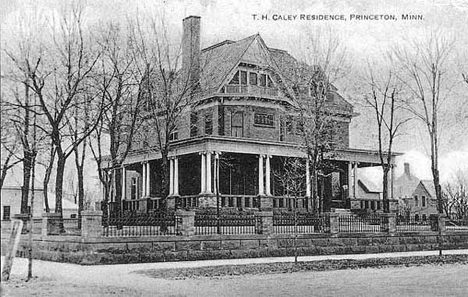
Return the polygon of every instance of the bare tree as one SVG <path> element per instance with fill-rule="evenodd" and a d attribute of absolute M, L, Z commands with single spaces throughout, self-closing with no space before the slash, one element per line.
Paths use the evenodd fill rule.
<path fill-rule="evenodd" d="M 122 164 L 131 149 L 135 134 L 138 127 L 142 97 L 141 88 L 142 78 L 135 65 L 135 59 L 132 51 L 134 42 L 127 28 L 122 28 L 121 24 L 108 23 L 98 39 L 98 43 L 102 49 L 103 53 L 97 70 L 99 74 L 96 78 L 97 92 L 103 96 L 106 108 L 102 118 L 93 134 L 93 138 L 89 144 L 98 168 L 98 177 L 104 189 L 104 195 L 103 199 L 105 206 L 103 210 L 107 213 L 107 205 L 110 199 L 111 189 L 115 190 L 114 195 L 116 203 L 116 213 L 120 212 L 122 193 L 121 181 L 122 177 L 121 170 Z M 107 151 L 110 159 L 106 159 Z"/>
<path fill-rule="evenodd" d="M 465 169 L 464 171 L 458 171 L 455 178 L 452 182 L 448 182 L 444 187 L 443 193 L 443 207 L 444 211 L 448 218 L 455 220 L 468 220 L 468 178 L 467 176 L 468 170 Z"/>
<path fill-rule="evenodd" d="M 440 115 L 444 104 L 451 90 L 450 81 L 449 65 L 454 42 L 452 38 L 442 31 L 433 32 L 424 40 L 415 40 L 406 48 L 398 48 L 393 51 L 402 68 L 401 81 L 406 85 L 409 90 L 411 99 L 407 103 L 408 110 L 425 125 L 430 142 L 431 168 L 437 200 L 437 206 L 439 214 L 443 212 L 442 197 L 440 182 L 439 161 L 440 132 Z"/>
<path fill-rule="evenodd" d="M 346 101 L 338 94 L 334 83 L 347 75 L 350 69 L 348 52 L 338 36 L 330 30 L 326 31 L 320 28 L 309 33 L 301 40 L 302 44 L 300 56 L 302 60 L 298 61 L 291 57 L 285 61 L 279 61 L 279 64 L 288 64 L 289 66 L 283 71 L 288 88 L 287 93 L 291 94 L 297 109 L 297 115 L 296 132 L 301 135 L 307 156 L 310 161 L 312 196 L 312 208 L 314 212 L 323 212 L 324 208 L 328 208 L 328 202 L 323 195 L 319 196 L 318 189 L 319 179 L 333 169 L 334 165 L 330 160 L 333 156 L 335 149 L 344 145 L 338 141 L 337 137 L 339 118 L 337 110 L 351 115 L 352 107 L 346 103 L 344 107 L 339 105 Z M 286 131 L 289 124 L 285 123 Z"/>
<path fill-rule="evenodd" d="M 376 74 L 369 63 L 367 82 L 369 91 L 364 96 L 364 100 L 366 105 L 371 108 L 375 116 L 375 122 L 377 127 L 378 137 L 378 148 L 380 163 L 383 173 L 383 209 L 385 213 L 390 213 L 389 200 L 389 175 L 393 149 L 395 139 L 399 136 L 403 125 L 410 120 L 404 113 L 402 93 L 402 85 L 392 70 L 386 71 L 379 70 Z"/>
<path fill-rule="evenodd" d="M 1 108 L 1 122 L 0 126 L 1 136 L 0 143 L 1 141 L 1 157 L 0 180 L 0 189 L 2 188 L 5 180 L 7 176 L 9 170 L 11 169 L 22 161 L 21 157 L 19 156 L 20 146 L 20 140 L 15 130 L 15 127 L 12 121 L 12 114 L 15 111 L 10 108 L 11 106 L 3 99 L 5 95 L 2 95 Z"/>
<path fill-rule="evenodd" d="M 161 188 L 161 208 L 166 209 L 166 199 L 169 193 L 169 154 L 174 133 L 178 131 L 179 123 L 191 108 L 199 92 L 199 79 L 190 75 L 196 65 L 192 63 L 181 68 L 181 46 L 174 46 L 168 36 L 167 28 L 163 20 L 159 23 L 152 18 L 147 26 L 150 30 L 145 30 L 143 24 L 137 19 L 134 23 L 131 31 L 135 45 L 134 51 L 139 73 L 144 77 L 141 90 L 145 102 L 143 123 L 140 136 L 151 149 L 161 154 L 162 167 Z M 152 144 L 150 139 L 155 139 Z M 146 127 L 151 127 L 151 131 Z"/>
<path fill-rule="evenodd" d="M 291 207 L 293 211 L 294 221 L 294 249 L 295 263 L 297 264 L 298 253 L 297 249 L 298 225 L 298 217 L 297 210 L 299 202 L 299 198 L 304 197 L 305 188 L 306 184 L 305 171 L 305 162 L 299 158 L 283 158 L 282 166 L 281 169 L 275 170 L 273 173 L 275 178 L 279 183 L 282 187 L 285 193 L 288 200 L 292 200 L 293 202 Z"/>

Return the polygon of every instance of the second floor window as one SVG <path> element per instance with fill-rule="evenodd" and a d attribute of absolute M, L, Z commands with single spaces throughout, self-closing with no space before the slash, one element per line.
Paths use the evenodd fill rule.
<path fill-rule="evenodd" d="M 418 196 L 416 195 L 414 196 L 415 206 L 418 207 L 419 205 Z"/>
<path fill-rule="evenodd" d="M 424 196 L 423 195 L 421 199 L 422 205 L 422 207 L 426 207 L 426 197 Z"/>
<path fill-rule="evenodd" d="M 274 116 L 273 114 L 255 113 L 254 116 L 254 123 L 257 124 L 261 125 L 274 126 Z"/>
<path fill-rule="evenodd" d="M 236 137 L 243 137 L 243 112 L 233 112 L 231 118 L 231 136 Z"/>
<path fill-rule="evenodd" d="M 172 130 L 174 131 L 171 131 L 169 138 L 170 141 L 173 141 L 178 140 L 178 129 L 177 127 Z"/>
<path fill-rule="evenodd" d="M 198 116 L 196 112 L 192 112 L 190 116 L 190 136 L 193 137 L 197 136 L 198 132 Z"/>
<path fill-rule="evenodd" d="M 210 112 L 209 112 L 205 114 L 205 133 L 206 135 L 210 135 L 213 134 L 213 114 Z"/>

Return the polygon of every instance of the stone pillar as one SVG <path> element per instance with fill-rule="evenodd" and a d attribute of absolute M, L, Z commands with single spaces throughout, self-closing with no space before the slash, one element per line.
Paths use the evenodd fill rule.
<path fill-rule="evenodd" d="M 174 196 L 179 196 L 179 170 L 178 161 L 178 157 L 175 157 L 174 160 L 174 184 L 173 188 L 174 192 Z"/>
<path fill-rule="evenodd" d="M 176 228 L 176 234 L 178 235 L 187 236 L 191 236 L 195 234 L 195 228 L 194 224 L 195 212 L 193 211 L 178 210 L 175 212 Z"/>
<path fill-rule="evenodd" d="M 174 161 L 172 157 L 169 161 L 170 174 L 169 181 L 169 196 L 172 196 L 174 192 Z"/>
<path fill-rule="evenodd" d="M 441 214 L 439 214 L 438 217 L 438 229 L 441 235 L 445 235 L 446 233 L 446 225 L 445 223 L 446 219 L 445 215 Z"/>
<path fill-rule="evenodd" d="M 270 184 L 271 180 L 270 176 L 271 172 L 270 163 L 271 156 L 267 154 L 266 158 L 265 179 L 265 195 L 270 196 L 271 196 L 271 186 Z"/>
<path fill-rule="evenodd" d="M 381 216 L 381 220 L 380 224 L 381 230 L 382 232 L 386 232 L 393 236 L 396 232 L 396 214 L 394 213 L 382 213 Z"/>
<path fill-rule="evenodd" d="M 87 210 L 82 212 L 81 217 L 82 222 L 81 227 L 81 237 L 84 239 L 97 238 L 102 236 L 103 227 L 102 226 L 102 217 L 103 211 L 93 211 Z"/>
<path fill-rule="evenodd" d="M 207 152 L 206 157 L 206 193 L 208 194 L 212 194 L 212 185 L 211 178 L 212 180 L 211 159 L 211 152 Z"/>
<path fill-rule="evenodd" d="M 43 213 L 42 216 L 42 227 L 41 232 L 43 236 L 52 235 L 56 235 L 60 234 L 60 221 L 61 215 L 57 213 Z"/>
<path fill-rule="evenodd" d="M 258 211 L 260 212 L 255 212 L 255 222 L 256 234 L 264 234 L 268 235 L 273 233 L 273 212 L 271 211 Z"/>
<path fill-rule="evenodd" d="M 201 193 L 199 194 L 204 194 L 206 191 L 206 157 L 205 153 L 201 153 Z"/>
<path fill-rule="evenodd" d="M 307 198 L 311 197 L 311 191 L 310 174 L 310 164 L 308 156 L 306 159 L 306 196 Z"/>
<path fill-rule="evenodd" d="M 332 237 L 337 237 L 339 232 L 339 214 L 337 213 L 326 213 L 327 217 L 328 215 L 330 226 L 330 233 Z"/>
<path fill-rule="evenodd" d="M 260 196 L 264 195 L 264 184 L 263 165 L 263 155 L 259 155 L 258 172 L 258 183 L 259 187 L 258 194 Z"/>
<path fill-rule="evenodd" d="M 23 234 L 28 233 L 28 226 L 29 218 L 29 214 L 16 214 L 12 217 L 15 219 L 20 220 L 23 222 L 21 233 Z M 33 211 L 32 209 L 31 211 Z"/>

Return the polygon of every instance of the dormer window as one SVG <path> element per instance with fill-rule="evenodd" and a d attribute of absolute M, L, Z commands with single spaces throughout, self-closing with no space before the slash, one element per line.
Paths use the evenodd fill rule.
<path fill-rule="evenodd" d="M 240 73 L 241 77 L 241 84 L 243 85 L 247 85 L 247 71 L 242 71 L 241 69 Z"/>
<path fill-rule="evenodd" d="M 267 75 L 265 74 L 261 74 L 260 77 L 260 86 L 265 87 L 266 85 L 266 79 Z"/>
<path fill-rule="evenodd" d="M 250 72 L 249 75 L 249 84 L 252 85 L 257 85 L 257 73 L 254 72 Z"/>

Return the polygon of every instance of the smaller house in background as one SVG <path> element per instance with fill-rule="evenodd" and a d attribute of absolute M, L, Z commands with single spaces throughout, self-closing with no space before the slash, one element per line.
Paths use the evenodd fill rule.
<path fill-rule="evenodd" d="M 15 214 L 20 214 L 21 200 L 21 186 L 4 186 L 1 190 L 1 220 L 9 221 L 13 218 Z M 63 215 L 64 218 L 72 218 L 77 217 L 78 211 L 78 205 L 72 201 L 72 197 L 65 194 L 62 201 Z M 33 217 L 40 218 L 45 211 L 44 194 L 43 189 L 35 189 L 35 195 Z M 55 212 L 55 193 L 48 193 L 48 200 L 50 208 L 50 212 Z"/>
<path fill-rule="evenodd" d="M 1 220 L 8 220 L 12 219 L 14 215 L 20 213 L 21 206 L 22 186 L 10 185 L 8 186 L 3 186 L 1 190 Z M 35 199 L 34 205 L 33 216 L 40 217 L 44 211 L 43 200 L 44 195 L 43 193 L 43 189 L 35 189 Z M 30 200 L 29 202 L 29 208 L 30 206 Z"/>
<path fill-rule="evenodd" d="M 438 213 L 437 208 L 437 200 L 434 185 L 432 180 L 421 180 L 416 187 L 413 192 L 410 198 L 405 198 L 404 202 L 407 208 L 407 212 L 415 217 L 415 220 L 420 220 L 424 221 L 428 219 L 430 215 L 434 215 Z"/>
<path fill-rule="evenodd" d="M 408 163 L 404 163 L 404 171 L 403 175 L 397 178 L 394 183 L 395 194 L 394 196 L 399 199 L 402 200 L 409 199 L 411 198 L 414 191 L 418 185 L 420 181 L 420 179 L 415 176 L 411 173 L 410 164 Z"/>

